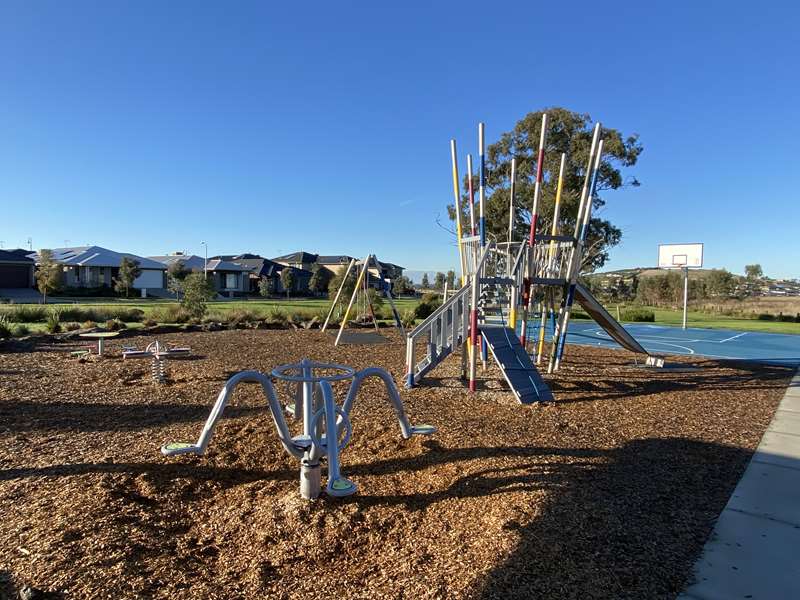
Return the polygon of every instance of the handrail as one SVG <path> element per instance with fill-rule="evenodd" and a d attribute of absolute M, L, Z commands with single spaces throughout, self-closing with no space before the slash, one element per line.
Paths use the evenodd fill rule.
<path fill-rule="evenodd" d="M 435 321 L 470 289 L 469 285 L 462 287 L 452 296 L 444 302 L 432 313 L 411 331 L 407 333 L 407 339 L 412 340 L 418 337 Z"/>

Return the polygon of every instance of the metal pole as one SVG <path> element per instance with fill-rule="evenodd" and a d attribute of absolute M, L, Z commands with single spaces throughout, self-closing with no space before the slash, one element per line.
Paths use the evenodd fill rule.
<path fill-rule="evenodd" d="M 204 261 L 204 279 L 207 279 L 207 264 L 208 262 L 207 253 L 208 248 L 207 247 L 207 243 L 204 241 L 200 244 L 204 246 L 205 251 L 204 256 L 205 256 Z"/>
<path fill-rule="evenodd" d="M 332 303 L 321 330 L 323 332 L 325 331 L 328 325 L 330 319 L 337 304 L 339 300 L 340 295 L 347 281 L 350 272 L 356 261 L 353 257 L 349 263 L 339 287 Z"/>
<path fill-rule="evenodd" d="M 686 330 L 687 326 L 687 317 L 688 295 L 688 275 L 689 271 L 688 267 L 683 267 L 684 275 L 684 281 L 683 304 L 683 310 L 682 329 Z"/>
<path fill-rule="evenodd" d="M 485 216 L 484 210 L 485 192 L 485 155 L 484 151 L 485 145 L 485 125 L 481 122 L 478 127 L 479 141 L 479 216 L 479 224 L 480 246 L 482 251 L 485 247 L 486 243 Z M 485 339 L 481 336 L 481 357 L 484 364 L 487 356 L 487 347 Z M 480 286 L 480 277 L 478 277 L 478 286 Z M 472 308 L 477 309 L 477 304 Z"/>
<path fill-rule="evenodd" d="M 351 309 L 359 290 L 361 283 L 366 272 L 367 272 L 369 260 L 371 255 L 368 255 L 364 261 L 363 267 L 360 272 L 353 291 L 338 332 L 335 342 L 335 346 L 338 346 L 342 334 L 346 326 L 347 321 Z"/>
<path fill-rule="evenodd" d="M 465 280 L 467 270 L 466 268 L 462 246 L 462 225 L 461 221 L 462 215 L 462 211 L 460 193 L 460 187 L 458 179 L 458 170 L 456 148 L 456 141 L 452 138 L 450 143 L 451 147 L 452 170 L 454 201 L 454 207 L 456 215 L 457 238 L 462 284 Z"/>
<path fill-rule="evenodd" d="M 537 161 L 537 170 L 535 182 L 534 195 L 531 211 L 530 227 L 529 234 L 529 253 L 530 259 L 527 266 L 527 281 L 523 283 L 524 290 L 523 297 L 522 330 L 520 334 L 520 341 L 523 347 L 526 347 L 527 327 L 527 314 L 531 296 L 531 280 L 535 275 L 535 269 L 533 252 L 535 246 L 536 230 L 538 218 L 539 202 L 539 197 L 541 192 L 543 177 L 543 173 L 544 149 L 546 137 L 547 114 L 543 113 L 542 120 Z"/>
<path fill-rule="evenodd" d="M 552 236 L 558 235 L 559 228 L 558 226 L 564 174 L 566 154 L 562 152 L 560 163 L 556 194 L 554 205 L 554 210 L 551 231 Z M 539 338 L 538 349 L 536 353 L 536 365 L 540 364 L 543 352 L 546 326 L 547 312 L 554 310 L 553 303 L 553 290 L 550 286 L 548 298 L 550 299 L 549 306 L 544 306 L 541 315 Z M 555 240 L 551 240 L 548 250 L 548 269 L 552 270 L 556 244 Z M 551 277 L 555 274 L 550 273 L 545 276 Z"/>
<path fill-rule="evenodd" d="M 471 154 L 467 154 L 468 185 L 468 191 L 470 206 L 470 215 L 471 235 L 476 235 L 476 226 L 474 210 L 474 200 L 473 177 L 472 158 Z"/>
<path fill-rule="evenodd" d="M 582 259 L 582 253 L 591 217 L 592 202 L 595 192 L 602 156 L 603 142 L 601 138 L 597 145 L 594 169 L 591 174 L 591 181 L 586 198 L 583 223 L 573 257 L 572 273 L 568 292 L 566 298 L 566 305 L 562 325 L 560 329 L 561 340 L 556 357 L 555 368 L 557 370 L 563 355 L 566 333 L 569 322 L 571 307 L 574 300 L 574 294 Z"/>

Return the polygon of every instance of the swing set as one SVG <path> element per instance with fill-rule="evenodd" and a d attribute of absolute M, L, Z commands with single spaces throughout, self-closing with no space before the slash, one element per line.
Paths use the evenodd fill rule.
<path fill-rule="evenodd" d="M 353 321 L 363 324 L 372 323 L 378 332 L 378 324 L 374 304 L 369 292 L 371 288 L 369 284 L 370 278 L 369 271 L 371 266 L 375 267 L 380 275 L 382 267 L 375 255 L 370 254 L 359 264 L 355 259 L 351 259 L 336 293 L 321 330 L 326 331 L 334 312 L 339 305 L 340 299 L 347 285 L 351 273 L 354 269 L 358 269 L 358 274 L 348 303 L 341 321 L 335 341 L 337 347 L 341 341 L 342 335 L 350 319 L 351 311 L 355 310 Z M 381 277 L 380 280 L 382 296 L 388 300 L 395 325 L 405 337 L 406 333 L 392 295 L 389 283 Z"/>

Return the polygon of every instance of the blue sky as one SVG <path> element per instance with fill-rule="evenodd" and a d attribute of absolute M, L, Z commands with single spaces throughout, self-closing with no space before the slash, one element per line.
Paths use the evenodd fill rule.
<path fill-rule="evenodd" d="M 640 188 L 608 193 L 604 216 L 622 228 L 624 236 L 607 269 L 655 264 L 658 243 L 703 241 L 707 266 L 741 272 L 745 263 L 760 262 L 769 276 L 800 277 L 798 165 L 800 86 L 796 25 L 800 12 L 792 3 L 677 2 L 459 3 L 34 2 L 5 0 L 0 6 L 0 236 L 6 248 L 26 245 L 31 236 L 34 248 L 90 243 L 145 255 L 181 250 L 202 254 L 201 241 L 207 241 L 210 254 L 251 251 L 270 256 L 297 250 L 358 255 L 369 253 L 412 269 L 444 270 L 458 264 L 452 239 L 435 223 L 451 200 L 449 139 L 456 137 L 461 154 L 477 150 L 476 122 L 484 120 L 489 143 L 529 111 L 556 105 L 587 113 L 624 133 L 639 133 L 645 149 L 638 165 L 628 172 L 643 182 Z"/>

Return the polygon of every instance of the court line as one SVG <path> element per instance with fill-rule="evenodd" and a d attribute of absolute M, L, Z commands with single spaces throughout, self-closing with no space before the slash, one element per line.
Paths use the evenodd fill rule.
<path fill-rule="evenodd" d="M 747 334 L 749 332 L 742 332 L 737 335 L 721 340 L 717 343 L 724 343 L 738 338 L 743 336 Z"/>

